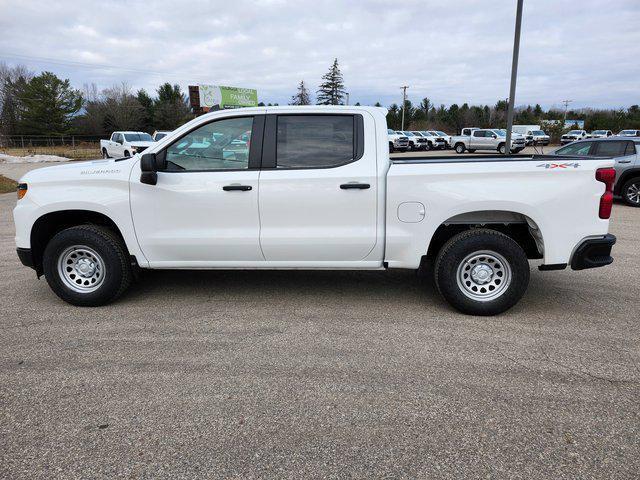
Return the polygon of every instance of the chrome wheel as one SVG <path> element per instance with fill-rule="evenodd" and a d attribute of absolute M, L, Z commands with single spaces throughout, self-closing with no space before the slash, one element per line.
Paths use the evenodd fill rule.
<path fill-rule="evenodd" d="M 628 200 L 632 203 L 636 204 L 640 204 L 640 182 L 636 183 L 633 183 L 628 186 L 626 190 L 625 194 Z"/>
<path fill-rule="evenodd" d="M 487 250 L 474 252 L 463 259 L 457 270 L 457 282 L 460 289 L 465 296 L 473 300 L 478 301 L 485 302 L 493 300 L 501 296 L 508 288 L 511 282 L 512 274 L 511 267 L 505 258 L 501 255 L 495 252 Z"/>
<path fill-rule="evenodd" d="M 61 279 L 68 288 L 79 293 L 90 293 L 95 291 L 103 284 L 105 277 L 105 264 L 102 258 L 95 250 L 83 245 L 74 245 L 64 250 L 59 257 L 57 266 L 58 274 Z"/>

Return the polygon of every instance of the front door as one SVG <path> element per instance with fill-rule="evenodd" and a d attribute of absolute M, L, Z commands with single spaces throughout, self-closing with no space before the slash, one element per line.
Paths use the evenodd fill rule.
<path fill-rule="evenodd" d="M 292 262 L 298 265 L 327 262 L 357 262 L 365 259 L 376 245 L 377 223 L 377 180 L 376 151 L 371 147 L 365 151 L 364 145 L 376 145 L 374 119 L 364 115 L 279 114 L 267 116 L 263 154 L 263 169 L 260 175 L 260 216 L 261 226 L 260 243 L 266 260 L 272 262 Z M 365 132 L 371 136 L 365 143 Z"/>
<path fill-rule="evenodd" d="M 223 118 L 201 125 L 175 141 L 159 154 L 166 155 L 167 169 L 158 173 L 158 180 L 156 186 L 139 183 L 139 172 L 134 171 L 131 186 L 131 206 L 135 229 L 140 247 L 152 267 L 195 267 L 236 266 L 243 262 L 264 261 L 259 242 L 258 185 L 263 116 L 241 116 L 230 118 Z"/>

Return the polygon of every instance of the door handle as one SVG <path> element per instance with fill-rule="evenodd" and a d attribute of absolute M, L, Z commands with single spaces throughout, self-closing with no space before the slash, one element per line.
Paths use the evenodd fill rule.
<path fill-rule="evenodd" d="M 345 190 L 350 189 L 361 189 L 361 190 L 370 188 L 370 184 L 358 183 L 348 183 L 344 184 L 341 184 L 339 188 Z"/>
<path fill-rule="evenodd" d="M 629 163 L 631 163 L 631 160 L 619 160 L 618 163 L 624 164 Z"/>
<path fill-rule="evenodd" d="M 244 185 L 225 185 L 227 186 L 223 186 L 223 190 L 226 191 L 248 191 L 252 190 L 252 186 Z"/>

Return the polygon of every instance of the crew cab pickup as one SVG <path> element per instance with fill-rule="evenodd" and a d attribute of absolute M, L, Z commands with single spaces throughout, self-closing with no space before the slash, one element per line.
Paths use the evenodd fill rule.
<path fill-rule="evenodd" d="M 385 109 L 373 107 L 331 106 L 289 106 L 222 110 L 199 116 L 133 157 L 62 165 L 29 171 L 21 180 L 14 214 L 17 250 L 21 261 L 42 275 L 59 298 L 76 305 L 97 306 L 113 301 L 126 290 L 139 269 L 327 269 L 340 270 L 433 269 L 436 288 L 451 305 L 468 314 L 488 315 L 503 312 L 518 302 L 529 285 L 530 259 L 538 259 L 540 270 L 581 269 L 608 265 L 615 238 L 608 231 L 615 172 L 611 158 L 563 156 L 416 157 L 390 160 Z"/>
<path fill-rule="evenodd" d="M 471 153 L 480 150 L 496 151 L 504 155 L 506 148 L 506 130 L 496 129 L 463 128 L 460 136 L 452 136 L 452 142 L 456 153 L 461 154 L 468 150 Z M 511 147 L 510 152 L 517 153 L 526 148 L 524 136 L 514 134 L 511 140 Z"/>
<path fill-rule="evenodd" d="M 152 136 L 144 132 L 121 131 L 113 132 L 109 140 L 100 140 L 100 147 L 103 158 L 116 158 L 129 157 L 135 154 L 143 151 L 155 143 Z"/>
<path fill-rule="evenodd" d="M 388 136 L 389 152 L 399 151 L 402 152 L 406 152 L 409 147 L 409 140 L 407 136 L 402 132 L 398 132 L 388 128 L 387 132 Z"/>

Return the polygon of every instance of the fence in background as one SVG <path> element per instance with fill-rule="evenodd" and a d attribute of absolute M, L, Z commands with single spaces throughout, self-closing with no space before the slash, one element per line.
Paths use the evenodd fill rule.
<path fill-rule="evenodd" d="M 99 144 L 99 140 L 109 136 L 93 135 L 61 135 L 57 136 L 43 135 L 0 135 L 0 153 L 15 156 L 46 155 L 54 155 L 74 159 L 92 159 L 101 157 Z"/>

